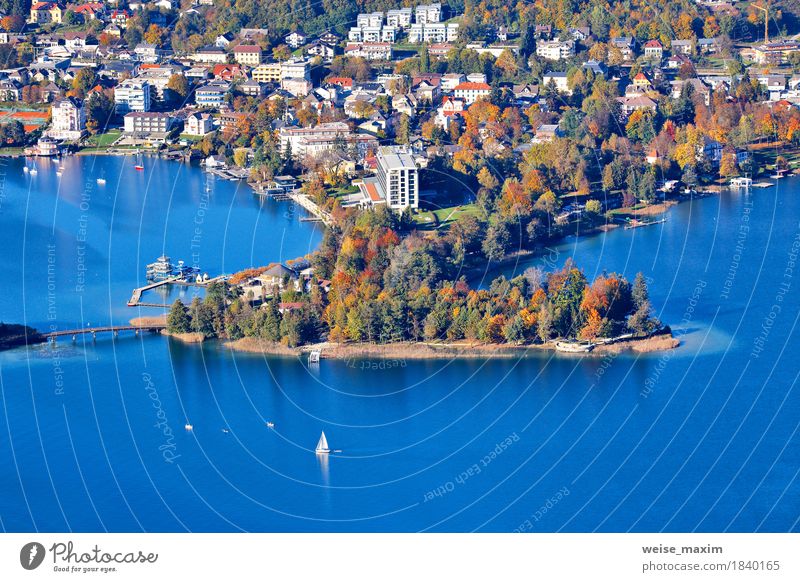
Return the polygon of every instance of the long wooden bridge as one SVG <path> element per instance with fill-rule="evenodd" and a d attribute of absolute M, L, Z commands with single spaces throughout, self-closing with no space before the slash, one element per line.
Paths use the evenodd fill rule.
<path fill-rule="evenodd" d="M 71 336 L 74 340 L 78 335 L 91 334 L 93 338 L 99 333 L 112 333 L 116 336 L 119 332 L 126 331 L 134 331 L 137 336 L 139 332 L 149 331 L 156 332 L 166 328 L 166 323 L 148 323 L 150 324 L 136 325 L 106 326 L 90 327 L 74 329 L 53 331 L 48 333 L 41 334 L 50 341 L 55 341 L 56 337 Z"/>

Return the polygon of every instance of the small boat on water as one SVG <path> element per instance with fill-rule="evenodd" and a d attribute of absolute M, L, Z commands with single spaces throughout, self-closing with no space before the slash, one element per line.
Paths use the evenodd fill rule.
<path fill-rule="evenodd" d="M 38 174 L 38 170 L 34 167 L 30 169 L 30 175 L 34 176 Z"/>
<path fill-rule="evenodd" d="M 189 423 L 186 423 L 184 428 L 185 428 L 186 431 L 193 431 L 193 425 Z"/>
<path fill-rule="evenodd" d="M 308 362 L 310 364 L 317 364 L 320 362 L 320 358 L 321 354 L 320 350 L 314 350 L 309 353 Z"/>
<path fill-rule="evenodd" d="M 97 180 L 97 184 L 102 185 L 106 184 L 106 180 L 103 178 L 98 178 Z"/>
<path fill-rule="evenodd" d="M 316 447 L 315 452 L 318 454 L 329 454 L 331 451 L 328 444 L 324 431 L 322 431 L 321 436 Z"/>
<path fill-rule="evenodd" d="M 268 428 L 274 428 L 274 422 L 269 421 L 265 423 Z"/>
<path fill-rule="evenodd" d="M 28 166 L 24 166 L 23 168 L 23 172 L 25 173 L 29 173 L 30 172 L 30 168 Z"/>
<path fill-rule="evenodd" d="M 142 165 L 138 165 L 138 164 L 134 166 L 135 170 L 139 171 L 143 171 L 144 170 L 144 166 Z"/>
<path fill-rule="evenodd" d="M 574 342 L 556 341 L 555 346 L 557 351 L 568 353 L 583 353 L 590 352 L 594 348 L 594 344 L 590 342 Z"/>
<path fill-rule="evenodd" d="M 60 170 L 59 169 L 56 173 L 57 176 L 60 177 L 62 176 L 62 171 Z"/>

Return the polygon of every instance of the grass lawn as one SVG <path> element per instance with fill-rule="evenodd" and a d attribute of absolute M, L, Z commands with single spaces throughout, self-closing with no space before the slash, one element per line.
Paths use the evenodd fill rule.
<path fill-rule="evenodd" d="M 790 167 L 795 167 L 800 166 L 800 148 L 790 145 L 777 145 L 773 143 L 751 147 L 751 151 L 757 163 L 763 168 L 774 168 L 778 156 L 784 157 L 787 161 Z"/>
<path fill-rule="evenodd" d="M 359 189 L 357 186 L 349 185 L 343 187 L 335 188 L 331 188 L 327 190 L 327 195 L 335 197 L 341 197 L 350 194 L 357 193 Z"/>
<path fill-rule="evenodd" d="M 118 130 L 111 130 L 102 134 L 97 134 L 88 138 L 85 143 L 90 147 L 99 148 L 108 147 L 119 138 L 122 132 Z"/>
<path fill-rule="evenodd" d="M 0 156 L 4 155 L 8 156 L 12 156 L 21 155 L 23 152 L 24 147 L 4 147 L 0 149 Z"/>
<path fill-rule="evenodd" d="M 474 203 L 467 204 L 432 210 L 422 210 L 414 215 L 414 222 L 418 227 L 431 229 L 436 228 L 445 228 L 464 216 L 471 216 L 480 217 L 481 213 L 480 209 Z"/>

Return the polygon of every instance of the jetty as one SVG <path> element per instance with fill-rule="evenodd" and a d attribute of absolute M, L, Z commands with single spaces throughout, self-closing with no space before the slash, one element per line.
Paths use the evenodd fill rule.
<path fill-rule="evenodd" d="M 650 221 L 632 220 L 625 225 L 624 229 L 632 229 L 637 228 L 659 224 L 662 224 L 666 222 L 666 218 Z"/>
<path fill-rule="evenodd" d="M 248 178 L 249 173 L 246 169 L 242 168 L 205 167 L 206 171 L 221 178 L 229 180 L 240 180 Z"/>
<path fill-rule="evenodd" d="M 176 285 L 200 287 L 207 287 L 213 283 L 223 281 L 227 279 L 228 275 L 222 275 L 201 281 L 191 281 L 179 278 L 169 278 L 154 282 L 138 288 L 133 289 L 132 295 L 127 304 L 130 307 L 161 307 L 166 308 L 171 306 L 166 304 L 142 302 L 142 296 L 145 291 L 154 289 L 164 285 Z"/>

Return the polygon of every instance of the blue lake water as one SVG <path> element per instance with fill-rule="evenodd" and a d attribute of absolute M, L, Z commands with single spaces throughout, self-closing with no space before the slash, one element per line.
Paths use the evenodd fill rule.
<path fill-rule="evenodd" d="M 610 357 L 557 357 L 544 352 L 513 360 L 405 361 L 325 361 L 312 370 L 301 360 L 232 353 L 217 345 L 187 346 L 155 335 L 109 337 L 0 353 L 0 523 L 5 531 L 731 531 L 797 531 L 800 514 L 800 412 L 797 320 L 800 313 L 800 275 L 796 263 L 800 232 L 800 181 L 792 177 L 767 190 L 702 199 L 673 208 L 663 225 L 568 240 L 526 263 L 500 269 L 509 275 L 536 264 L 552 269 L 571 256 L 591 277 L 605 270 L 652 277 L 651 299 L 662 320 L 672 324 L 683 345 L 674 352 Z M 52 162 L 39 162 L 38 176 L 24 175 L 21 161 L 4 161 L 5 182 L 0 193 L 0 266 L 3 270 L 0 319 L 36 326 L 121 323 L 142 312 L 124 306 L 132 288 L 144 282 L 144 264 L 165 252 L 215 274 L 303 255 L 317 246 L 322 234 L 287 203 L 262 203 L 244 185 L 210 180 L 197 168 L 149 159 L 144 173 L 119 157 L 66 159 L 60 179 Z M 320 459 L 312 451 L 323 428 L 336 454 Z"/>

